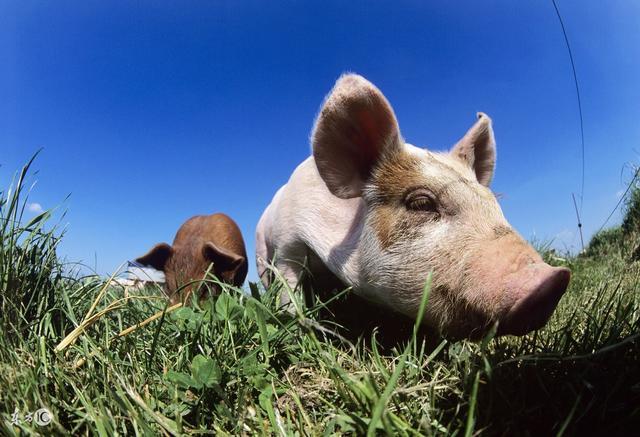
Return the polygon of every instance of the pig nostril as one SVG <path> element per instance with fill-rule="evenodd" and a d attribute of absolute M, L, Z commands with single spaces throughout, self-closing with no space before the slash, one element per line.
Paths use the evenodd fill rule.
<path fill-rule="evenodd" d="M 529 296 L 525 298 L 523 303 L 527 304 L 528 302 L 530 308 L 534 310 L 538 309 L 539 310 L 550 309 L 552 312 L 560 298 L 566 291 L 570 280 L 570 271 L 565 268 L 555 268 L 553 273 L 534 290 Z"/>
<path fill-rule="evenodd" d="M 504 334 L 523 335 L 533 330 L 541 328 L 547 321 L 555 309 L 560 299 L 567 289 L 569 284 L 571 273 L 569 269 L 556 267 L 557 268 L 546 267 L 549 269 L 553 269 L 542 282 L 525 296 L 515 303 L 503 319 L 498 334 Z"/>
<path fill-rule="evenodd" d="M 569 269 L 563 267 L 561 268 L 555 268 L 557 269 L 554 275 L 553 281 L 555 285 L 557 291 L 561 296 L 567 289 L 570 281 L 571 273 Z"/>

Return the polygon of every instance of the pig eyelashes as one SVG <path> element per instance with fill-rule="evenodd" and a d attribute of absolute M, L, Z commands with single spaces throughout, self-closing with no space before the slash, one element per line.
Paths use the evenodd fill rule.
<path fill-rule="evenodd" d="M 404 203 L 408 210 L 419 211 L 435 213 L 439 215 L 438 204 L 433 193 L 425 189 L 418 189 L 410 192 L 405 196 Z"/>

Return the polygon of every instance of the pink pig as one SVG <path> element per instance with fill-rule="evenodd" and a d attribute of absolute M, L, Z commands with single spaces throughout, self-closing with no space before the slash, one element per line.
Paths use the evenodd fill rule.
<path fill-rule="evenodd" d="M 361 76 L 348 73 L 339 79 L 323 104 L 312 133 L 312 155 L 297 167 L 288 181 L 276 194 L 257 225 L 256 243 L 258 272 L 267 287 L 270 280 L 266 271 L 267 263 L 273 262 L 292 288 L 296 286 L 305 268 L 317 284 L 331 283 L 351 288 L 362 298 L 414 318 L 417 314 L 427 276 L 433 272 L 431 292 L 423 323 L 450 338 L 480 338 L 497 321 L 499 334 L 523 335 L 545 325 L 568 286 L 570 270 L 545 264 L 538 253 L 514 231 L 505 218 L 490 186 L 497 156 L 490 117 L 480 112 L 474 125 L 449 152 L 433 152 L 404 143 L 391 105 L 376 87 Z M 283 293 L 280 300 L 287 305 L 289 294 Z"/>

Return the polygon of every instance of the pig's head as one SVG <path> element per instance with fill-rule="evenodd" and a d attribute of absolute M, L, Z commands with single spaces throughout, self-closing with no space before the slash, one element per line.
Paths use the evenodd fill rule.
<path fill-rule="evenodd" d="M 410 316 L 417 315 L 428 273 L 433 272 L 431 291 L 424 322 L 451 338 L 479 338 L 497 321 L 499 334 L 521 335 L 544 326 L 569 284 L 570 270 L 545 264 L 538 253 L 518 235 L 506 220 L 492 191 L 488 188 L 493 176 L 496 158 L 494 137 L 489 117 L 479 112 L 476 122 L 449 152 L 431 152 L 404 143 L 392 108 L 381 92 L 367 80 L 357 75 L 346 75 L 340 78 L 324 102 L 312 135 L 313 155 L 319 172 L 331 193 L 340 198 L 362 197 L 366 206 L 366 215 L 359 246 L 359 285 L 364 296 Z"/>
<path fill-rule="evenodd" d="M 211 264 L 210 272 L 223 282 L 238 286 L 242 284 L 246 275 L 247 265 L 245 257 L 233 253 L 209 241 L 195 240 L 172 246 L 166 243 L 160 243 L 156 245 L 145 255 L 136 259 L 138 263 L 149 266 L 164 272 L 166 292 L 174 303 L 187 298 L 192 291 L 194 286 L 200 289 L 200 283 L 189 284 L 189 282 L 202 280 Z M 216 294 L 219 290 L 217 284 L 210 284 Z M 200 299 L 206 296 L 202 293 Z M 175 293 L 180 290 L 179 294 Z"/>

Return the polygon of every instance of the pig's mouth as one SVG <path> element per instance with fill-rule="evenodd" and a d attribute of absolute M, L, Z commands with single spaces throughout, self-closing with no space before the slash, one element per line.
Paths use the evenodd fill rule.
<path fill-rule="evenodd" d="M 570 271 L 565 268 L 553 268 L 552 272 L 532 290 L 527 292 L 519 299 L 515 303 L 500 319 L 497 334 L 500 335 L 524 335 L 534 330 L 542 328 L 550 318 L 558 303 L 568 286 L 570 278 Z"/>
<path fill-rule="evenodd" d="M 456 341 L 466 339 L 473 341 L 480 341 L 489 332 L 496 322 L 495 317 L 493 317 L 484 310 L 474 308 L 470 306 L 463 306 L 458 308 L 454 317 L 455 323 L 444 324 L 440 326 L 440 333 L 446 338 L 451 341 Z"/>

